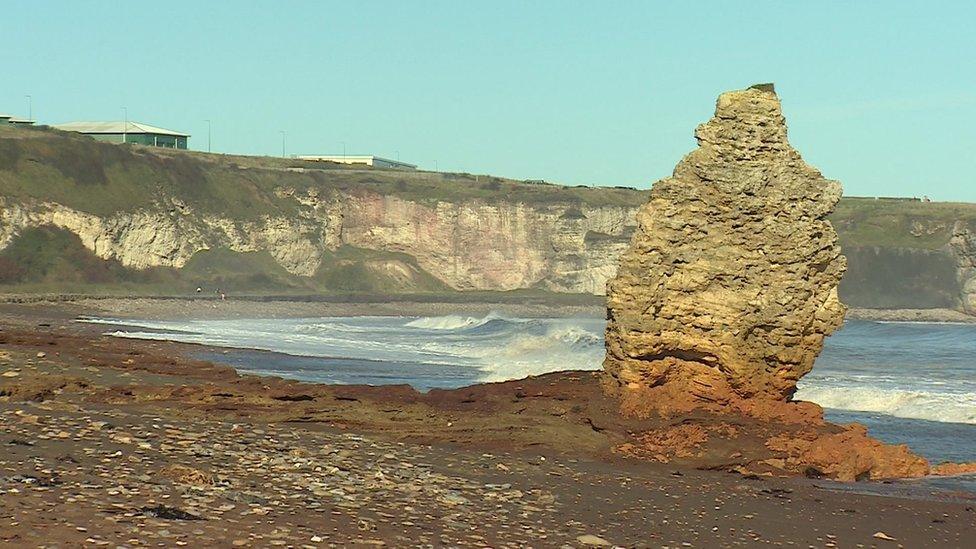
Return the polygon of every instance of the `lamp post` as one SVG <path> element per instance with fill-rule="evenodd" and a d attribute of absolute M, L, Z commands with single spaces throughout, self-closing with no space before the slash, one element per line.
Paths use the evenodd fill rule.
<path fill-rule="evenodd" d="M 207 119 L 208 120 L 205 120 L 208 125 L 208 153 L 212 152 L 211 151 L 211 135 L 212 125 L 211 120 Z"/>
<path fill-rule="evenodd" d="M 285 140 L 286 132 L 282 130 L 280 132 L 282 139 L 282 158 L 285 158 Z"/>
<path fill-rule="evenodd" d="M 30 95 L 25 95 L 27 102 L 28 117 L 27 118 L 28 121 L 33 120 L 32 113 L 32 96 Z"/>
<path fill-rule="evenodd" d="M 340 142 L 340 143 L 342 146 L 342 154 L 343 162 L 347 161 L 346 160 L 346 142 Z"/>
<path fill-rule="evenodd" d="M 123 143 L 127 143 L 127 130 L 128 122 L 127 111 L 127 107 L 122 106 L 122 110 L 124 115 L 123 130 L 122 128 Z"/>

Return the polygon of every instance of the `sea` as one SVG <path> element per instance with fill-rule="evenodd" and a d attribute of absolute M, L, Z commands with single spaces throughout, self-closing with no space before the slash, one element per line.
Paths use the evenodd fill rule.
<path fill-rule="evenodd" d="M 87 320 L 111 325 L 109 333 L 117 337 L 179 341 L 225 348 L 199 352 L 198 357 L 228 364 L 243 372 L 314 382 L 348 384 L 409 384 L 422 391 L 437 388 L 454 388 L 481 382 L 502 381 L 559 370 L 600 368 L 604 353 L 604 318 L 522 318 L 491 314 L 484 316 L 399 317 L 377 316 L 276 319 L 188 320 L 124 320 L 105 318 Z M 815 402 L 824 407 L 829 420 L 842 423 L 857 422 L 866 425 L 873 436 L 890 443 L 905 443 L 932 461 L 976 461 L 976 324 L 922 323 L 892 323 L 851 320 L 829 338 L 812 372 L 802 379 L 795 398 Z"/>

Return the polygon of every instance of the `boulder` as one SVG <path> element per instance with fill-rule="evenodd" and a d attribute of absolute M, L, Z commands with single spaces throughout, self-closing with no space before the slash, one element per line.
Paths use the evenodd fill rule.
<path fill-rule="evenodd" d="M 699 147 L 681 160 L 672 176 L 654 183 L 648 202 L 637 212 L 638 227 L 626 252 L 621 257 L 617 275 L 608 284 L 608 317 L 604 385 L 608 391 L 621 394 L 635 409 L 651 401 L 690 409 L 701 403 L 722 405 L 745 399 L 787 400 L 795 393 L 797 381 L 811 369 L 826 337 L 842 324 L 845 311 L 836 291 L 846 267 L 836 233 L 826 218 L 841 197 L 841 185 L 807 164 L 789 143 L 780 101 L 770 85 L 723 93 L 718 99 L 714 117 L 695 131 Z"/>

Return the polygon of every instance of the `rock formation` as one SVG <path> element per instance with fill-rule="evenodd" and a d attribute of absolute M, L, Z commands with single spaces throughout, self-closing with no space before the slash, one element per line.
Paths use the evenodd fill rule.
<path fill-rule="evenodd" d="M 623 394 L 625 406 L 636 406 L 671 396 L 688 403 L 727 403 L 738 400 L 785 401 L 794 393 L 797 381 L 811 369 L 826 336 L 842 325 L 845 309 L 838 299 L 837 288 L 846 267 L 835 232 L 827 218 L 842 194 L 839 182 L 826 179 L 790 146 L 779 99 L 771 87 L 757 87 L 724 93 L 718 99 L 714 117 L 695 131 L 699 146 L 676 166 L 673 176 L 654 183 L 650 199 L 637 213 L 638 228 L 608 288 L 607 356 L 604 363 L 606 388 Z"/>
<path fill-rule="evenodd" d="M 950 252 L 956 259 L 957 273 L 957 278 L 961 287 L 960 300 L 962 311 L 971 315 L 976 315 L 976 226 L 971 226 L 962 222 L 956 222 L 953 227 L 952 237 L 948 245 Z"/>

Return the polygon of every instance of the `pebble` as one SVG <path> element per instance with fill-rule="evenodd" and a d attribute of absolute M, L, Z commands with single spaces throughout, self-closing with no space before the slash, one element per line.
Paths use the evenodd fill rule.
<path fill-rule="evenodd" d="M 579 536 L 576 538 L 578 542 L 584 545 L 598 547 L 607 547 L 611 546 L 611 543 L 604 539 L 598 536 L 591 534 L 585 534 Z"/>

